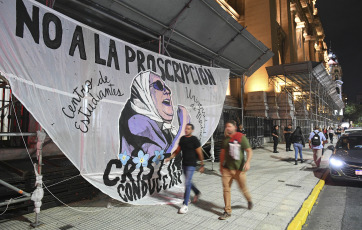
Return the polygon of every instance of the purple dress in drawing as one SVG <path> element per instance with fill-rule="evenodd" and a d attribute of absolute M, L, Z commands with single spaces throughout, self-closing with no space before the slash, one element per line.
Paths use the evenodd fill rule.
<path fill-rule="evenodd" d="M 150 71 L 146 71 L 138 74 L 134 79 L 131 88 L 131 97 L 127 102 L 121 114 L 119 121 L 120 147 L 120 154 L 126 151 L 128 155 L 136 157 L 140 149 L 151 157 L 155 155 L 155 151 L 159 151 L 163 150 L 165 154 L 173 151 L 178 142 L 180 137 L 184 134 L 185 125 L 189 122 L 189 117 L 186 110 L 183 106 L 178 106 L 177 114 L 179 125 L 177 129 L 171 124 L 174 113 L 171 95 L 171 91 L 157 74 Z"/>

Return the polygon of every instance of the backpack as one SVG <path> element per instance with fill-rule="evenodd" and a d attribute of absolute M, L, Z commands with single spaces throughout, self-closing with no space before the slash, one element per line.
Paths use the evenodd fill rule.
<path fill-rule="evenodd" d="M 313 146 L 320 146 L 321 144 L 321 140 L 319 134 L 319 132 L 315 133 L 317 132 L 314 132 L 314 137 L 313 135 L 312 140 L 311 142 Z"/>

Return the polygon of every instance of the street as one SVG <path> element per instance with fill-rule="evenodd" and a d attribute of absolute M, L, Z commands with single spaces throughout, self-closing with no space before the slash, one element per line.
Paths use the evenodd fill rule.
<path fill-rule="evenodd" d="M 333 182 L 328 174 L 325 185 L 303 228 L 304 230 L 325 229 L 332 230 L 343 229 L 341 230 L 361 229 L 362 223 L 362 219 L 360 216 L 362 209 L 361 202 L 362 204 L 362 183 L 352 182 Z"/>

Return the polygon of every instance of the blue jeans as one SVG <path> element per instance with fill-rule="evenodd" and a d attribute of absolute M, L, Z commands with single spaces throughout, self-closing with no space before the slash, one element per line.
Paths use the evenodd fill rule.
<path fill-rule="evenodd" d="M 299 153 L 301 161 L 303 158 L 302 152 L 303 146 L 301 143 L 294 143 L 293 145 L 295 152 L 295 160 L 299 159 L 298 158 L 298 153 Z"/>
<path fill-rule="evenodd" d="M 191 188 L 195 193 L 197 196 L 200 192 L 194 185 L 192 182 L 192 177 L 194 172 L 196 168 L 197 167 L 191 166 L 183 166 L 183 172 L 185 176 L 185 186 L 184 201 L 183 203 L 184 205 L 188 205 L 188 203 L 190 196 Z"/>

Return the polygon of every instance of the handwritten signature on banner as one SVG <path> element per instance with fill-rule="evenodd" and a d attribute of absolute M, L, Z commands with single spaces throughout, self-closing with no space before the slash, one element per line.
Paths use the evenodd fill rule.
<path fill-rule="evenodd" d="M 103 76 L 99 70 L 100 77 L 95 84 L 92 77 L 84 83 L 81 87 L 74 87 L 73 94 L 75 95 L 67 106 L 62 108 L 62 111 L 65 116 L 71 119 L 75 119 L 74 125 L 76 129 L 77 129 L 84 133 L 87 133 L 89 129 L 88 126 L 90 123 L 90 119 L 97 106 L 101 100 L 110 96 L 115 96 L 120 97 L 124 95 L 119 88 L 115 88 L 107 76 Z M 92 91 L 96 83 L 99 86 L 105 86 L 105 87 L 95 92 Z M 80 117 L 79 119 L 78 114 Z"/>
<path fill-rule="evenodd" d="M 201 139 L 204 133 L 206 133 L 205 129 L 206 117 L 206 113 L 204 108 L 202 104 L 196 96 L 192 94 L 192 91 L 186 87 L 185 86 L 187 98 L 192 100 L 194 102 L 189 106 L 195 111 L 197 111 L 196 118 L 199 124 L 200 128 L 199 140 L 200 139 Z"/>

